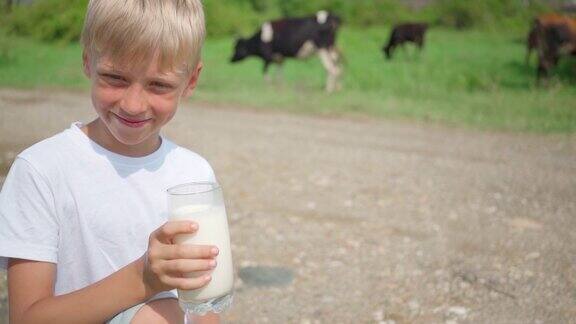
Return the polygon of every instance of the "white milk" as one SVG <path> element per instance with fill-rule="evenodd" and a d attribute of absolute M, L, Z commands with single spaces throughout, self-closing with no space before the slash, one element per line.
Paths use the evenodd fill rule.
<path fill-rule="evenodd" d="M 199 227 L 197 232 L 193 234 L 186 234 L 176 235 L 175 244 L 216 245 L 220 251 L 216 258 L 217 266 L 211 273 L 212 279 L 207 285 L 199 289 L 193 290 L 178 290 L 179 299 L 188 302 L 200 302 L 225 295 L 231 292 L 233 287 L 233 267 L 231 254 L 229 230 L 225 211 L 225 207 L 214 207 L 207 205 L 186 205 L 178 208 L 172 212 L 170 220 L 191 220 L 197 223 Z M 201 272 L 198 276 L 211 272 Z M 195 277 L 192 273 L 189 278 Z"/>

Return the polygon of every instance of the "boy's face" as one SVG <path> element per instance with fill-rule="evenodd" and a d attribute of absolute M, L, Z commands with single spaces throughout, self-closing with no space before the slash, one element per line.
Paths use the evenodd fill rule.
<path fill-rule="evenodd" d="M 96 141 L 117 153 L 128 155 L 145 155 L 151 153 L 159 146 L 159 131 L 174 115 L 180 100 L 190 95 L 195 87 L 201 68 L 201 63 L 189 74 L 174 72 L 163 72 L 159 70 L 158 59 L 152 59 L 150 64 L 140 68 L 125 69 L 121 66 L 115 66 L 108 58 L 91 59 L 85 52 L 84 57 L 84 71 L 91 80 L 91 91 L 92 101 L 100 120 L 87 126 L 93 128 L 86 132 L 94 136 Z"/>

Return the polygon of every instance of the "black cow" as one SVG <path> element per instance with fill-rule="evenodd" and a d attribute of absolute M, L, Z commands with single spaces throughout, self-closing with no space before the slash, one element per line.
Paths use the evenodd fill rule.
<path fill-rule="evenodd" d="M 337 31 L 341 23 L 340 18 L 326 11 L 319 11 L 315 16 L 295 18 L 286 18 L 264 23 L 260 29 L 251 37 L 247 39 L 240 39 L 236 40 L 234 54 L 230 62 L 238 62 L 249 56 L 256 56 L 262 58 L 264 62 L 264 72 L 265 76 L 271 63 L 281 64 L 285 58 L 307 58 L 316 53 L 318 54 L 323 65 L 327 72 L 326 90 L 330 93 L 339 87 L 338 79 L 341 73 L 341 69 L 339 65 L 339 54 L 335 45 Z"/>
<path fill-rule="evenodd" d="M 424 45 L 424 40 L 425 34 L 428 28 L 428 24 L 424 23 L 402 23 L 404 24 L 395 25 L 392 30 L 387 45 L 382 48 L 383 51 L 388 59 L 391 59 L 394 49 L 398 46 L 402 46 L 408 42 L 412 42 L 416 44 L 420 50 L 421 50 Z"/>

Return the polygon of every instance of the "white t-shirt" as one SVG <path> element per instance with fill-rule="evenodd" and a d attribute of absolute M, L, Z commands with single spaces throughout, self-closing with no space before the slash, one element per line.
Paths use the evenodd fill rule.
<path fill-rule="evenodd" d="M 178 146 L 163 137 L 160 149 L 147 156 L 136 158 L 127 157 L 110 152 L 89 139 L 80 129 L 81 124 L 75 122 L 70 128 L 27 149 L 18 155 L 9 172 L 0 194 L 0 269 L 6 268 L 8 258 L 17 258 L 55 263 L 58 267 L 54 294 L 59 295 L 80 289 L 109 275 L 143 255 L 147 248 L 149 234 L 167 220 L 167 188 L 187 182 L 204 181 L 216 181 L 212 168 L 207 161 L 197 154 Z"/>

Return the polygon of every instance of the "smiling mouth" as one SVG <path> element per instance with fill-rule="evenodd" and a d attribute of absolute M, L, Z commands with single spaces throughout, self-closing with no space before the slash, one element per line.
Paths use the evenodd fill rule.
<path fill-rule="evenodd" d="M 152 119 L 148 118 L 150 119 L 139 120 L 135 120 L 122 117 L 118 115 L 114 114 L 115 117 L 123 124 L 130 127 L 136 128 L 140 127 L 144 125 Z"/>

